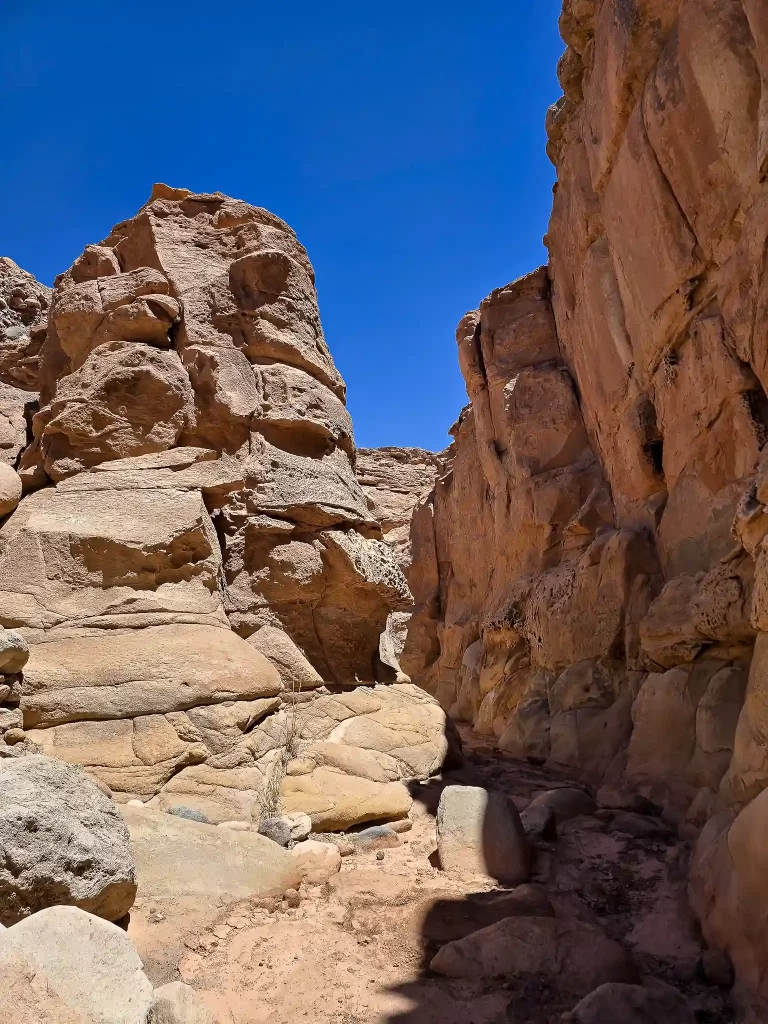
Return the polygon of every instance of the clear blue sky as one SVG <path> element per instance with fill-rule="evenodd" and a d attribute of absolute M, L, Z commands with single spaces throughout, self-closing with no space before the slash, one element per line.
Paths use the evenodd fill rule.
<path fill-rule="evenodd" d="M 346 383 L 358 444 L 445 447 L 447 430 L 467 400 L 456 362 L 454 331 L 457 320 L 492 290 L 543 262 L 542 234 L 546 231 L 554 173 L 545 155 L 544 111 L 559 95 L 554 66 L 563 47 L 556 30 L 561 0 L 440 0 L 263 3 L 258 0 L 130 0 L 124 4 L 98 0 L 0 0 L 0 115 L 3 127 L 0 161 L 0 250 L 49 284 L 81 251 L 144 203 L 155 180 L 204 192 L 218 190 L 270 209 L 292 224 L 314 263 L 326 336 Z"/>

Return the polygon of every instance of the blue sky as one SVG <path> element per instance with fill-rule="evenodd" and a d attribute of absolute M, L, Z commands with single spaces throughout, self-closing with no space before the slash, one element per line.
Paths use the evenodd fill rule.
<path fill-rule="evenodd" d="M 200 191 L 218 190 L 270 209 L 291 223 L 313 259 L 326 337 L 347 385 L 358 445 L 416 445 L 439 450 L 466 397 L 456 361 L 454 333 L 456 321 L 490 291 L 545 261 L 543 245 L 555 174 L 545 155 L 545 108 L 559 96 L 554 67 L 563 47 L 556 30 L 561 0 L 441 0 L 263 3 L 254 0 L 226 0 L 217 5 L 193 0 L 132 0 L 122 5 L 93 0 L 0 0 L 0 111 L 4 135 L 0 155 L 0 255 L 8 255 L 48 284 L 83 250 L 144 203 L 155 180 Z"/>

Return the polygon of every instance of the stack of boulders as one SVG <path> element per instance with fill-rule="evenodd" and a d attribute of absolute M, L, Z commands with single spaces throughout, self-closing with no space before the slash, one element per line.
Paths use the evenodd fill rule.
<path fill-rule="evenodd" d="M 122 801 L 137 800 L 163 810 L 182 805 L 213 823 L 243 821 L 253 825 L 276 809 L 307 812 L 316 830 L 406 815 L 411 801 L 405 782 L 438 771 L 448 751 L 444 713 L 431 696 L 409 684 L 388 638 L 387 620 L 412 606 L 407 581 L 356 476 L 356 453 L 344 386 L 322 334 L 311 263 L 291 229 L 268 211 L 222 196 L 156 186 L 148 203 L 98 245 L 89 245 L 49 293 L 7 260 L 0 281 L 5 342 L 0 347 L 0 384 L 25 352 L 17 387 L 35 388 L 6 455 L 16 497 L 0 510 L 0 621 L 30 652 L 0 711 L 40 752 L 85 767 Z M 426 485 L 432 459 L 425 454 L 410 474 Z"/>

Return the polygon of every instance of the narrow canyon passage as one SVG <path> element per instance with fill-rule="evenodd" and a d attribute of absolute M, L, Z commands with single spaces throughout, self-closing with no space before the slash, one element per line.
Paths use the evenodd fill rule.
<path fill-rule="evenodd" d="M 660 997 L 654 1019 L 660 1024 L 727 1024 L 734 1019 L 727 990 L 727 968 L 706 957 L 686 899 L 688 847 L 650 804 L 636 801 L 634 809 L 600 808 L 578 781 L 554 770 L 497 755 L 466 732 L 466 768 L 414 787 L 413 828 L 343 857 L 341 871 L 324 884 L 301 886 L 300 898 L 248 900 L 213 908 L 204 927 L 175 902 L 138 897 L 128 930 L 156 986 L 178 975 L 197 990 L 222 1021 L 238 1024 L 288 1024 L 305 1019 L 334 1024 L 550 1024 L 570 1019 L 587 1024 L 632 1024 L 632 1014 L 626 985 L 606 986 L 611 1002 L 568 1018 L 578 1000 L 578 974 L 602 969 L 599 950 L 574 948 L 575 937 L 565 934 L 569 952 L 550 944 L 539 974 L 508 971 L 498 976 L 447 978 L 428 967 L 439 948 L 509 914 L 595 926 L 626 949 L 636 979 Z M 503 790 L 523 811 L 538 794 L 560 790 L 559 821 L 535 813 L 524 816 L 536 851 L 531 883 L 506 892 L 487 878 L 453 875 L 436 868 L 435 811 L 444 784 L 457 782 Z"/>

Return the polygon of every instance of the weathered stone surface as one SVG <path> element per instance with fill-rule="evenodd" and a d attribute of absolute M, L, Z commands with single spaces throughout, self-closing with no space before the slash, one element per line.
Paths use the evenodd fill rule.
<path fill-rule="evenodd" d="M 0 462 L 10 467 L 16 467 L 29 440 L 29 424 L 35 408 L 35 396 L 17 387 L 0 381 Z"/>
<path fill-rule="evenodd" d="M 301 872 L 290 853 L 256 832 L 239 832 L 183 819 L 156 811 L 125 805 L 120 810 L 126 821 L 135 855 L 139 887 L 145 897 L 161 899 L 179 899 L 192 896 L 211 901 L 218 899 L 229 902 L 250 897 L 280 894 L 301 884 Z"/>
<path fill-rule="evenodd" d="M 201 705 L 269 697 L 282 689 L 278 674 L 265 658 L 229 630 L 206 626 L 170 625 L 126 632 L 62 639 L 35 645 L 24 674 L 21 703 L 27 725 L 49 725 L 88 719 L 119 719 L 181 711 Z"/>
<path fill-rule="evenodd" d="M 694 1018 L 683 996 L 670 986 L 661 984 L 651 988 L 612 982 L 604 984 L 581 1000 L 571 1013 L 571 1020 L 578 1024 L 603 1024 L 608 1021 L 620 1021 L 624 1024 L 692 1024 Z"/>
<path fill-rule="evenodd" d="M 81 1013 L 67 1006 L 58 995 L 52 993 L 46 977 L 30 960 L 0 943 L 0 1013 L 4 1020 L 20 1019 L 31 1024 L 47 1024 L 53 1020 L 58 1024 L 95 1024 L 92 1017 L 86 1017 Z"/>
<path fill-rule="evenodd" d="M 110 920 L 117 920 L 129 911 L 136 894 L 136 871 L 127 830 L 115 806 L 80 769 L 46 757 L 34 756 L 0 760 L 0 850 L 3 866 L 0 870 L 0 921 L 9 926 L 45 908 L 59 904 L 69 904 Z"/>
<path fill-rule="evenodd" d="M 270 626 L 263 626 L 248 638 L 248 642 L 265 656 L 276 667 L 285 688 L 297 691 L 314 688 L 323 685 L 323 679 L 288 635 L 281 630 Z"/>
<path fill-rule="evenodd" d="M 456 978 L 494 978 L 525 975 L 538 977 L 565 993 L 580 997 L 609 982 L 630 982 L 634 980 L 635 970 L 624 949 L 597 928 L 577 921 L 563 921 L 547 917 L 509 917 L 459 940 L 447 944 L 431 959 L 430 968 L 440 974 Z"/>
<path fill-rule="evenodd" d="M 415 506 L 429 494 L 442 464 L 442 456 L 421 449 L 393 448 L 357 449 L 356 474 L 367 500 L 370 511 L 382 528 L 384 542 L 392 548 L 400 566 L 407 575 L 411 562 L 410 524 Z"/>
<path fill-rule="evenodd" d="M 20 268 L 9 257 L 0 257 L 0 383 L 34 393 L 38 388 L 38 359 L 46 328 L 51 296 L 51 289 L 37 281 L 33 276 Z"/>
<path fill-rule="evenodd" d="M 20 673 L 27 663 L 29 656 L 29 646 L 23 637 L 17 632 L 12 630 L 0 629 L 0 674 L 7 675 L 12 675 Z"/>
<path fill-rule="evenodd" d="M 22 481 L 13 468 L 0 462 L 0 516 L 6 516 L 16 508 L 22 496 Z"/>
<path fill-rule="evenodd" d="M 529 880 L 531 857 L 527 839 L 517 810 L 513 803 L 501 793 L 465 786 L 447 786 L 441 795 L 437 816 L 438 851 L 443 871 L 487 875 L 507 885 L 519 885 Z"/>
<path fill-rule="evenodd" d="M 194 990 L 190 986 L 178 981 L 175 981 L 162 986 L 154 991 L 153 1018 L 153 1024 L 216 1024 L 214 1016 Z"/>
<path fill-rule="evenodd" d="M 575 770 L 589 783 L 628 786 L 663 804 L 666 819 L 682 824 L 693 796 L 700 793 L 687 828 L 699 827 L 720 804 L 743 808 L 767 786 L 763 639 L 768 629 L 768 491 L 765 450 L 768 426 L 768 191 L 768 21 L 758 0 L 565 0 L 559 25 L 567 48 L 556 69 L 565 95 L 547 113 L 548 149 L 558 176 L 548 234 L 549 265 L 493 292 L 457 329 L 458 358 L 471 404 L 461 412 L 436 483 L 412 515 L 409 580 L 416 604 L 399 664 L 449 712 L 509 754 Z M 761 925 L 735 924 L 744 946 L 757 963 Z M 753 970 L 748 985 L 765 987 Z"/>
<path fill-rule="evenodd" d="M 407 788 L 400 782 L 379 782 L 335 769 L 320 766 L 307 775 L 289 776 L 283 784 L 283 804 L 289 812 L 300 810 L 310 815 L 314 831 L 342 831 L 352 825 L 375 820 L 395 820 L 406 817 L 412 805 L 412 799 Z"/>
<path fill-rule="evenodd" d="M 314 885 L 323 884 L 340 870 L 341 864 L 341 856 L 338 849 L 334 844 L 309 839 L 298 843 L 291 848 L 291 854 L 295 857 L 304 880 L 307 884 Z"/>
<path fill-rule="evenodd" d="M 191 414 L 192 388 L 177 353 L 162 351 L 148 345 L 115 340 L 97 347 L 77 370 L 62 380 L 51 405 L 37 415 L 35 424 L 46 471 L 53 480 L 58 480 L 107 460 L 165 451 L 176 445 Z"/>
<path fill-rule="evenodd" d="M 44 987 L 47 998 L 65 1007 L 72 1015 L 46 1019 L 67 1024 L 152 1024 L 153 988 L 144 973 L 141 961 L 126 933 L 114 925 L 74 907 L 57 906 L 42 910 L 4 932 L 0 940 L 0 972 L 9 958 L 19 957 L 35 975 L 33 991 Z"/>

